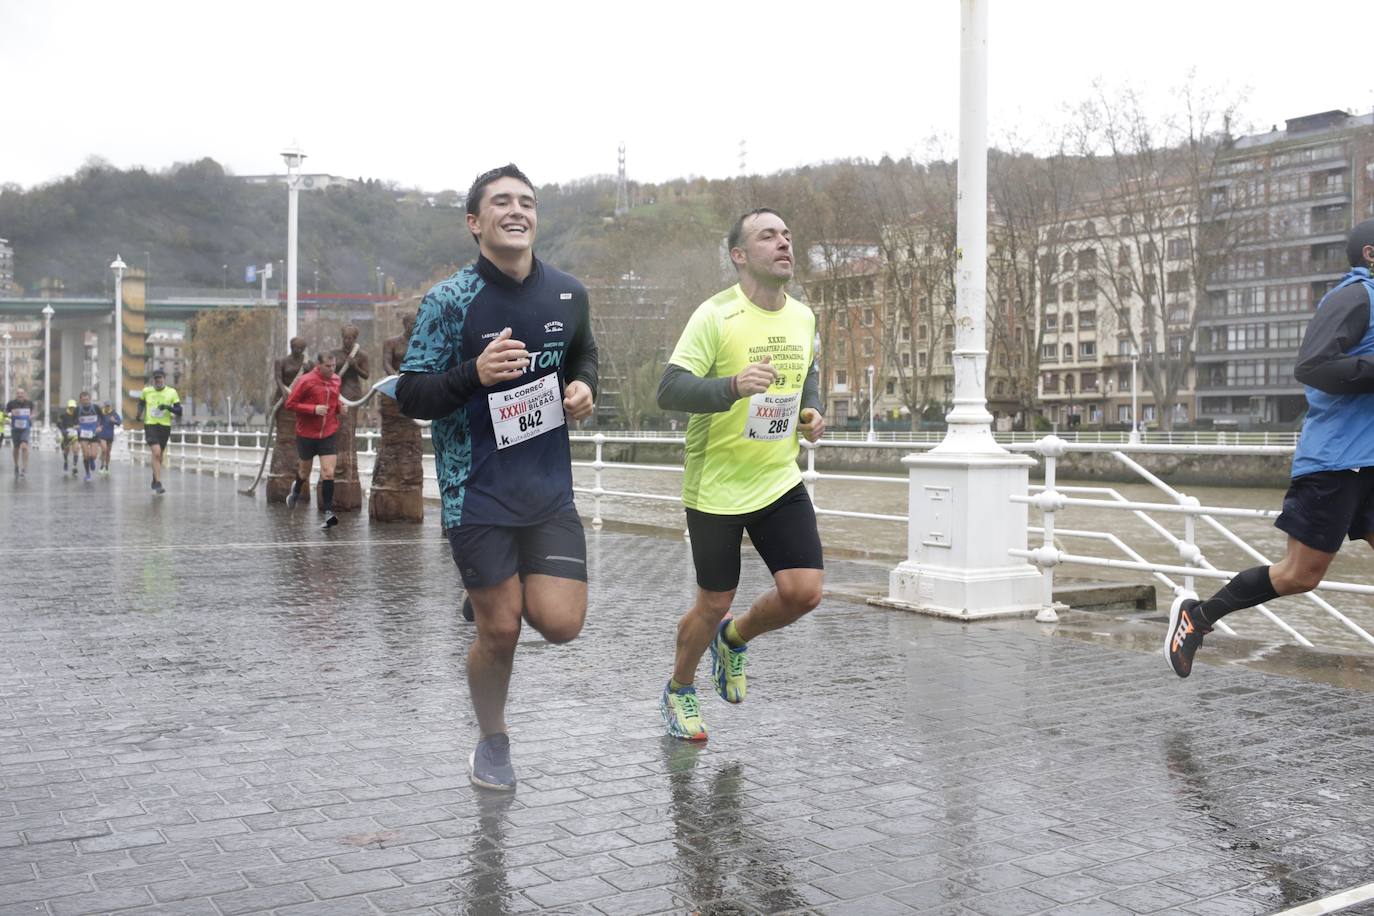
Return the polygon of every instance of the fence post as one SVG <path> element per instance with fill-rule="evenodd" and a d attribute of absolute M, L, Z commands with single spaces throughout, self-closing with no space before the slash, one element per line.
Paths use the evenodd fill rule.
<path fill-rule="evenodd" d="M 604 492 L 602 478 L 602 471 L 604 467 L 603 456 L 603 447 L 605 440 L 605 435 L 599 432 L 593 436 L 595 451 L 593 466 L 594 474 L 594 485 L 593 489 L 594 509 L 592 523 L 594 529 L 600 529 L 603 525 L 603 520 L 601 516 L 601 498 Z"/>
<path fill-rule="evenodd" d="M 1055 511 L 1064 507 L 1063 496 L 1056 491 L 1057 458 L 1067 452 L 1066 443 L 1054 436 L 1047 436 L 1039 442 L 1039 450 L 1045 460 L 1044 488 L 1035 501 L 1042 512 L 1043 539 L 1036 561 L 1042 571 L 1042 606 L 1035 619 L 1039 622 L 1058 622 L 1058 617 L 1053 596 L 1054 580 L 1054 568 L 1058 562 L 1058 552 L 1054 544 Z"/>
<path fill-rule="evenodd" d="M 802 473 L 803 481 L 809 497 L 814 505 L 815 501 L 814 493 L 815 483 L 819 476 L 815 468 L 815 452 L 819 445 L 803 438 L 801 443 L 806 453 L 806 470 Z"/>

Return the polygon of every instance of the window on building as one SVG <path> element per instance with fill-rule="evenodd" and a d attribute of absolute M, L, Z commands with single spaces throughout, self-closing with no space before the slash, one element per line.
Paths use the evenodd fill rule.
<path fill-rule="evenodd" d="M 941 350 L 941 365 L 946 365 L 944 366 L 952 365 L 952 351 L 948 350 Z"/>
<path fill-rule="evenodd" d="M 1118 422 L 1121 423 L 1129 424 L 1131 420 L 1130 409 L 1131 411 L 1130 405 L 1118 405 Z"/>
<path fill-rule="evenodd" d="M 886 394 L 890 396 L 895 394 L 896 384 L 895 380 L 889 379 L 886 383 L 885 388 Z"/>
<path fill-rule="evenodd" d="M 834 373 L 834 383 L 836 387 L 847 387 L 848 381 L 847 374 L 847 370 L 841 369 L 837 369 Z"/>
<path fill-rule="evenodd" d="M 1132 230 L 1132 223 L 1130 217 L 1123 217 L 1119 220 L 1118 227 L 1118 232 L 1121 234 L 1129 234 Z"/>
<path fill-rule="evenodd" d="M 835 317 L 835 326 L 842 329 L 848 328 L 848 311 L 843 309 L 836 312 Z"/>
<path fill-rule="evenodd" d="M 929 330 L 928 325 L 922 324 L 917 327 L 917 339 L 920 341 L 928 340 Z"/>
<path fill-rule="evenodd" d="M 1075 287 L 1073 283 L 1066 283 L 1062 285 L 1061 293 L 1062 301 L 1069 302 L 1073 300 Z"/>
<path fill-rule="evenodd" d="M 1042 299 L 1045 304 L 1054 304 L 1058 302 L 1058 285 L 1052 283 L 1045 286 Z"/>
<path fill-rule="evenodd" d="M 1155 296 L 1158 291 L 1157 277 L 1151 272 L 1144 277 L 1144 291 L 1146 296 Z"/>
<path fill-rule="evenodd" d="M 862 316 L 862 322 L 864 327 L 872 327 L 874 323 L 874 310 L 871 308 L 864 308 Z"/>
<path fill-rule="evenodd" d="M 1117 263 L 1118 267 L 1129 267 L 1131 263 L 1131 258 L 1129 249 L 1126 244 L 1121 244 L 1117 250 Z"/>
<path fill-rule="evenodd" d="M 928 354 L 925 352 L 920 352 L 917 356 L 917 362 L 919 370 L 925 370 L 928 365 Z"/>
<path fill-rule="evenodd" d="M 1071 312 L 1067 312 L 1062 315 L 1062 330 L 1066 331 L 1072 331 L 1074 327 L 1074 314 Z"/>
<path fill-rule="evenodd" d="M 1040 271 L 1043 276 L 1048 276 L 1054 273 L 1055 260 L 1051 255 L 1045 254 L 1040 257 L 1039 262 Z"/>
<path fill-rule="evenodd" d="M 1155 405 L 1151 404 L 1142 405 L 1142 420 L 1145 422 L 1153 422 L 1156 418 L 1156 410 Z"/>
<path fill-rule="evenodd" d="M 1079 344 L 1079 356 L 1083 359 L 1096 359 L 1096 341 L 1081 341 Z"/>
<path fill-rule="evenodd" d="M 943 337 L 946 342 L 951 342 L 954 338 L 954 327 L 951 325 L 945 325 L 943 331 Z"/>
<path fill-rule="evenodd" d="M 1124 392 L 1129 391 L 1131 383 L 1131 373 L 1129 369 L 1119 369 L 1117 375 L 1117 385 L 1118 389 Z"/>
<path fill-rule="evenodd" d="M 862 342 L 862 355 L 866 358 L 871 358 L 874 354 L 874 342 L 872 338 L 865 338 Z"/>
<path fill-rule="evenodd" d="M 1090 271 L 1096 269 L 1096 255 L 1097 253 L 1095 249 L 1084 249 L 1078 253 L 1078 269 L 1082 271 Z"/>
<path fill-rule="evenodd" d="M 1172 271 L 1167 274 L 1166 281 L 1166 288 L 1169 293 L 1180 293 L 1187 292 L 1191 286 L 1191 275 L 1189 271 L 1183 270 L 1178 271 Z"/>
<path fill-rule="evenodd" d="M 903 325 L 900 330 L 900 334 L 899 339 L 903 341 L 910 341 L 910 330 L 909 326 Z"/>
<path fill-rule="evenodd" d="M 1079 312 L 1079 326 L 1080 330 L 1092 330 L 1096 328 L 1096 314 L 1095 310 L 1089 310 Z"/>
<path fill-rule="evenodd" d="M 1098 390 L 1099 381 L 1097 372 L 1083 372 L 1081 379 L 1081 390 L 1086 391 L 1094 391 Z"/>
<path fill-rule="evenodd" d="M 845 338 L 837 338 L 833 344 L 834 354 L 836 358 L 843 359 L 847 357 L 848 351 L 848 340 Z"/>
<path fill-rule="evenodd" d="M 1081 301 L 1085 300 L 1089 301 L 1094 300 L 1097 294 L 1097 282 L 1093 279 L 1085 279 L 1078 282 L 1078 299 Z"/>
<path fill-rule="evenodd" d="M 1074 270 L 1075 260 L 1075 256 L 1073 252 L 1067 252 L 1063 255 L 1062 262 L 1063 270 L 1067 272 Z"/>
<path fill-rule="evenodd" d="M 1174 238 L 1168 240 L 1166 244 L 1166 254 L 1169 259 L 1183 259 L 1189 257 L 1190 247 L 1189 239 L 1185 238 Z"/>
<path fill-rule="evenodd" d="M 1062 349 L 1063 355 L 1063 361 L 1068 362 L 1074 362 L 1074 345 L 1070 343 L 1064 344 Z"/>
<path fill-rule="evenodd" d="M 1271 326 L 1270 331 L 1273 348 L 1296 349 L 1300 344 L 1307 325 L 1306 321 L 1284 321 Z"/>
<path fill-rule="evenodd" d="M 1043 318 L 1044 330 L 1051 332 L 1057 331 L 1058 327 L 1058 313 L 1046 313 Z"/>
<path fill-rule="evenodd" d="M 1049 362 L 1053 362 L 1057 360 L 1058 350 L 1056 343 L 1044 343 L 1041 349 L 1041 360 Z"/>

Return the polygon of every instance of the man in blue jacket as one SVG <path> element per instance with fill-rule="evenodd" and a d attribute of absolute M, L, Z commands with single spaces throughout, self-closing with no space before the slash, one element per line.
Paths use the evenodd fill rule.
<path fill-rule="evenodd" d="M 478 260 L 428 291 L 421 304 L 396 386 L 397 403 L 407 416 L 431 420 L 444 530 L 473 607 L 477 633 L 468 653 L 468 682 L 481 736 L 468 764 L 471 783 L 486 789 L 510 791 L 516 788 L 504 713 L 514 654 L 524 618 L 550 643 L 568 643 L 582 631 L 587 601 L 585 538 L 573 499 L 568 422 L 591 415 L 597 383 L 597 350 L 590 322 L 587 292 L 579 281 L 534 257 L 537 211 L 534 185 L 512 164 L 479 175 L 467 196 L 467 225 L 480 246 Z"/>
<path fill-rule="evenodd" d="M 1288 534 L 1286 554 L 1280 563 L 1243 570 L 1206 602 L 1186 593 L 1173 601 L 1163 653 L 1178 677 L 1188 677 L 1197 648 L 1219 619 L 1228 614 L 1284 596 L 1310 591 L 1320 583 L 1344 540 L 1364 540 L 1374 546 L 1374 320 L 1374 218 L 1354 226 L 1347 239 L 1347 253 L 1351 269 L 1322 299 L 1304 334 L 1293 375 L 1305 385 L 1309 407 L 1293 461 L 1290 485 L 1275 525 Z"/>

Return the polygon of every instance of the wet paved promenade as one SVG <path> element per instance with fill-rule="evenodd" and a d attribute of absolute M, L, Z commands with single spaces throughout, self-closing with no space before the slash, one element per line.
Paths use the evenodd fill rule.
<path fill-rule="evenodd" d="M 149 496 L 145 472 L 124 466 L 93 484 L 58 479 L 51 453 L 37 458 L 27 481 L 0 475 L 0 548 L 7 584 L 0 594 L 0 913 L 340 914 L 667 913 L 1218 914 L 1267 913 L 1374 879 L 1374 707 L 1368 694 L 1231 667 L 1202 665 L 1186 683 L 1167 673 L 1160 657 L 1063 639 L 1028 621 L 961 626 L 828 598 L 810 619 L 753 647 L 749 703 L 738 709 L 705 697 L 710 746 L 695 749 L 661 737 L 656 701 L 669 667 L 675 618 L 691 593 L 690 556 L 682 540 L 608 532 L 588 536 L 593 607 L 582 639 L 560 648 L 527 636 L 517 655 L 510 721 L 521 790 L 512 798 L 481 797 L 468 786 L 464 764 L 475 737 L 460 663 L 472 632 L 456 613 L 462 595 L 434 517 L 423 526 L 371 526 L 354 515 L 326 536 L 312 511 L 290 512 L 235 494 L 236 481 L 170 472 L 166 497 Z M 835 562 L 830 580 L 880 591 L 885 569 Z M 751 556 L 741 593 L 754 594 L 766 572 Z"/>

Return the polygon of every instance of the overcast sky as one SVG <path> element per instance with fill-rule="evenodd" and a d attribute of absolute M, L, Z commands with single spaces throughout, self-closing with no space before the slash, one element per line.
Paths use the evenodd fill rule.
<path fill-rule="evenodd" d="M 279 150 L 296 138 L 308 155 L 306 170 L 386 179 L 431 190 L 464 188 L 481 169 L 513 159 L 540 184 L 615 172 L 618 143 L 625 142 L 631 179 L 737 175 L 740 140 L 746 141 L 748 171 L 760 173 L 841 157 L 928 156 L 932 139 L 951 156 L 957 145 L 959 0 L 780 2 L 696 0 L 689 2 L 465 2 L 242 0 L 223 2 L 0 0 L 0 181 L 29 186 L 69 174 L 91 156 L 152 169 L 209 155 L 239 174 L 282 171 Z M 1014 134 L 1042 148 L 1053 144 L 1066 108 L 1086 96 L 1095 78 L 1143 91 L 1161 113 L 1172 88 L 1195 68 L 1198 82 L 1243 97 L 1242 111 L 1255 128 L 1332 107 L 1364 111 L 1374 105 L 1374 76 L 1348 39 L 1358 33 L 1358 15 L 1343 35 L 1320 9 L 1192 0 L 1160 0 L 1130 6 L 1084 0 L 990 0 L 990 117 L 993 142 Z"/>

